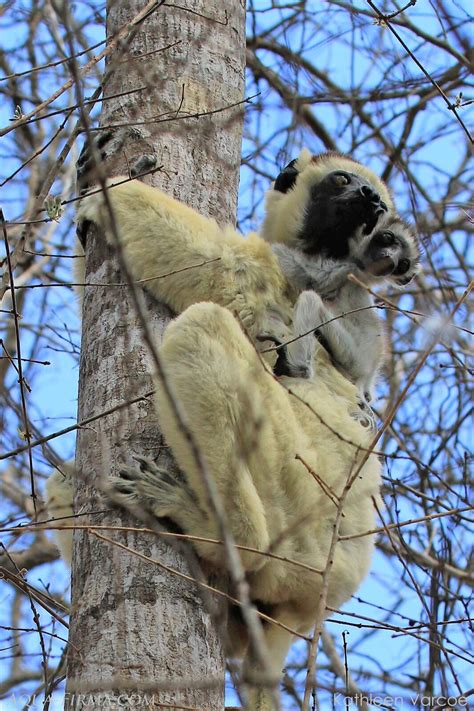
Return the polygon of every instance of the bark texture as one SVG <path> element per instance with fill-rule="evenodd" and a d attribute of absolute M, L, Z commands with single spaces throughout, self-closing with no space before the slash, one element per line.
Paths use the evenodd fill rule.
<path fill-rule="evenodd" d="M 121 139 L 112 138 L 107 158 L 107 173 L 123 173 L 142 154 L 155 154 L 162 170 L 146 180 L 222 223 L 235 219 L 242 126 L 242 107 L 224 108 L 243 99 L 244 73 L 244 7 L 238 2 L 181 0 L 180 7 L 160 6 L 140 25 L 130 46 L 122 46 L 109 59 L 105 96 L 144 87 L 141 91 L 105 101 L 101 116 L 101 126 L 127 124 L 120 131 Z M 201 709 L 222 709 L 224 660 L 219 633 L 195 586 L 89 533 L 76 532 L 66 708 L 116 708 L 159 708 L 159 702 Z M 96 286 L 85 289 L 78 417 L 83 419 L 150 391 L 151 360 L 143 341 L 140 324 L 125 287 Z M 143 401 L 101 419 L 79 433 L 76 458 L 77 470 L 76 510 L 86 512 L 104 508 L 99 495 L 100 481 L 138 452 L 155 458 L 162 446 L 152 402 Z M 86 250 L 86 279 L 93 283 L 124 282 L 115 256 L 98 233 L 90 230 Z M 188 572 L 184 557 L 156 537 L 112 531 L 104 534 L 175 569 Z M 108 4 L 107 33 L 109 38 L 143 9 L 143 0 L 113 0 Z M 143 295 L 148 322 L 157 343 L 171 313 Z M 88 520 L 113 525 L 136 524 L 128 515 L 113 511 L 89 516 Z M 221 112 L 195 118 L 182 118 L 185 111 L 194 114 L 217 110 Z"/>

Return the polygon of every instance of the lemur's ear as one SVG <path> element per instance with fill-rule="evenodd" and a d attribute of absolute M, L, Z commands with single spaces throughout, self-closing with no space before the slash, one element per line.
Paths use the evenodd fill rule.
<path fill-rule="evenodd" d="M 297 176 L 299 172 L 295 166 L 298 159 L 293 159 L 280 173 L 277 177 L 274 184 L 274 189 L 280 192 L 285 193 L 293 186 L 296 180 Z"/>

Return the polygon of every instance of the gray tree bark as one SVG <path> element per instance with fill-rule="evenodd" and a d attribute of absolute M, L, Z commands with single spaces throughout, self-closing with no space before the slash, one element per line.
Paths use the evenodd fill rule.
<path fill-rule="evenodd" d="M 243 2 L 181 0 L 180 7 L 158 6 L 139 27 L 129 47 L 120 46 L 109 56 L 105 97 L 142 87 L 146 89 L 103 102 L 101 126 L 127 124 L 125 143 L 113 139 L 107 161 L 107 174 L 125 173 L 142 154 L 155 154 L 162 170 L 145 179 L 221 223 L 235 219 L 241 144 L 242 107 L 224 108 L 243 100 L 245 31 Z M 158 708 L 161 703 L 201 709 L 223 708 L 224 655 L 214 617 L 207 611 L 195 586 L 88 532 L 75 531 L 72 604 L 66 708 L 116 708 Z M 150 391 L 151 358 L 143 341 L 140 323 L 125 287 L 98 286 L 85 288 L 78 414 L 79 421 Z M 103 418 L 79 432 L 76 457 L 77 472 L 76 511 L 91 512 L 104 508 L 98 493 L 101 481 L 137 453 L 155 457 L 162 446 L 152 402 L 145 400 Z M 155 536 L 106 530 L 102 534 L 177 570 L 189 573 L 184 556 Z M 123 282 L 116 257 L 94 229 L 89 231 L 86 252 L 86 281 L 93 283 Z M 109 0 L 107 18 L 107 37 L 111 37 L 144 8 L 143 0 Z M 144 295 L 147 321 L 157 343 L 171 313 Z M 135 525 L 133 518 L 116 510 L 100 515 L 90 514 L 85 521 L 110 525 Z M 195 118 L 181 118 L 184 112 L 197 114 L 218 109 L 223 111 Z M 159 116 L 158 121 L 142 123 L 145 119 Z"/>

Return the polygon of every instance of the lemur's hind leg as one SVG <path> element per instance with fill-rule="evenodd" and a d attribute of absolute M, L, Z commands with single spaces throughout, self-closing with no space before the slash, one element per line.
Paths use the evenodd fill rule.
<path fill-rule="evenodd" d="M 164 435 L 186 480 L 196 506 L 206 514 L 206 535 L 213 538 L 221 538 L 205 484 L 205 476 L 212 480 L 223 506 L 228 526 L 237 544 L 263 550 L 270 544 L 265 504 L 273 495 L 272 487 L 277 486 L 282 468 L 294 457 L 295 437 L 294 417 L 286 391 L 276 382 L 230 312 L 216 304 L 200 303 L 190 307 L 166 328 L 160 353 L 167 381 L 204 463 L 204 469 L 198 461 L 161 383 L 156 381 L 156 398 L 160 423 Z M 196 547 L 200 556 L 222 566 L 223 548 L 197 542 Z M 257 553 L 241 551 L 241 557 L 246 570 L 254 570 L 265 564 L 265 558 Z M 172 518 L 189 533 L 203 536 L 203 528 L 186 521 L 186 512 L 181 511 L 181 523 L 173 513 Z"/>
<path fill-rule="evenodd" d="M 290 364 L 293 368 L 311 365 L 316 345 L 315 338 L 320 341 L 328 351 L 334 363 L 349 373 L 353 371 L 357 347 L 351 334 L 345 326 L 344 315 L 339 315 L 326 306 L 319 295 L 313 291 L 305 291 L 300 296 L 296 304 L 293 323 L 295 336 L 301 336 L 292 343 L 288 344 L 287 356 Z"/>
<path fill-rule="evenodd" d="M 294 322 L 294 333 L 302 336 L 285 348 L 284 358 L 287 365 L 288 374 L 295 377 L 306 369 L 309 373 L 306 377 L 313 377 L 313 357 L 316 345 L 315 337 L 324 346 L 329 353 L 335 365 L 350 373 L 357 375 L 363 375 L 367 372 L 369 361 L 352 335 L 342 314 L 340 318 L 324 304 L 320 296 L 313 291 L 305 291 L 300 296 L 295 307 Z M 361 378 L 361 383 L 356 378 L 356 384 L 361 386 L 359 407 L 353 414 L 354 419 L 358 420 L 362 426 L 375 431 L 376 427 L 376 418 L 369 405 L 370 397 L 370 388 L 363 387 L 366 378 Z"/>

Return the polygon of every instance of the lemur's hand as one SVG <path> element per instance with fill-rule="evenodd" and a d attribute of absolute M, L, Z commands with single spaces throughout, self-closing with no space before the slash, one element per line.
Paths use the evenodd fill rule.
<path fill-rule="evenodd" d="M 375 414 L 366 400 L 364 396 L 359 402 L 358 410 L 351 413 L 352 418 L 359 422 L 361 426 L 375 433 L 377 430 L 377 422 Z"/>
<path fill-rule="evenodd" d="M 88 191 L 92 185 L 100 183 L 100 175 L 99 171 L 104 169 L 104 163 L 108 157 L 121 153 L 127 145 L 133 144 L 133 139 L 139 136 L 134 136 L 133 131 L 127 130 L 105 130 L 93 135 L 92 142 L 86 139 L 76 165 L 77 191 L 81 195 Z M 147 173 L 157 166 L 157 154 L 141 154 L 129 163 L 129 178 L 135 178 Z"/>
<path fill-rule="evenodd" d="M 77 191 L 79 195 L 86 193 L 92 185 L 98 184 L 98 167 L 106 160 L 106 147 L 114 135 L 114 131 L 106 131 L 95 134 L 91 142 L 86 138 L 80 154 L 76 164 L 76 175 Z"/>
<path fill-rule="evenodd" d="M 76 167 L 77 183 L 77 191 L 80 196 L 86 196 L 90 191 L 94 193 L 93 187 L 103 185 L 106 180 L 108 185 L 114 182 L 127 182 L 127 177 L 107 178 L 105 163 L 123 151 L 125 146 L 135 137 L 132 130 L 105 130 L 93 135 L 92 141 L 86 140 L 79 156 Z M 102 209 L 102 199 L 99 188 L 96 196 L 92 195 L 87 201 L 81 201 L 77 213 L 77 237 L 84 247 L 89 222 L 97 222 L 97 217 Z M 128 179 L 133 179 L 147 173 L 156 166 L 157 159 L 155 154 L 142 154 L 129 162 Z M 113 161 L 110 165 L 113 169 Z"/>
<path fill-rule="evenodd" d="M 277 349 L 273 352 L 277 355 L 272 365 L 273 373 L 278 377 L 285 376 L 289 377 L 309 379 L 313 373 L 309 363 L 303 362 L 299 363 L 291 362 L 289 358 L 287 345 L 272 334 L 266 333 L 261 333 L 256 337 L 256 341 L 261 344 L 264 352 L 269 348 L 268 344 Z"/>

